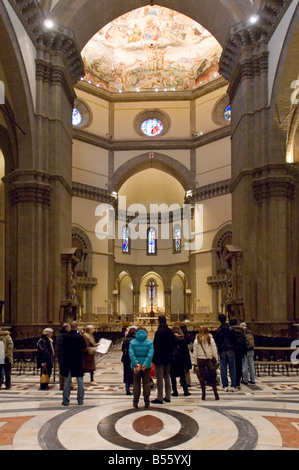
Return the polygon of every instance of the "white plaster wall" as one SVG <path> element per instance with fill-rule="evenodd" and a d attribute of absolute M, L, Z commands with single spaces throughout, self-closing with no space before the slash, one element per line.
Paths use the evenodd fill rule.
<path fill-rule="evenodd" d="M 73 181 L 84 184 L 104 189 L 107 189 L 108 183 L 108 151 L 92 145 L 77 140 L 73 140 Z"/>
<path fill-rule="evenodd" d="M 205 146 L 198 148 L 196 152 L 196 168 L 197 166 L 196 175 L 197 187 L 208 185 L 213 183 L 231 178 L 231 142 L 230 138 L 225 138 L 209 144 Z"/>

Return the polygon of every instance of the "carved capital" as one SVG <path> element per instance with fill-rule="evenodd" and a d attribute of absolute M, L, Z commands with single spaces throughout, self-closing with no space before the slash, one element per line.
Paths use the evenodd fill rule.
<path fill-rule="evenodd" d="M 283 177 L 273 176 L 271 177 L 266 177 L 255 180 L 252 184 L 253 191 L 255 200 L 258 203 L 272 199 L 276 198 L 283 199 L 288 199 L 292 200 L 295 195 L 295 185 L 294 180 L 289 177 Z"/>

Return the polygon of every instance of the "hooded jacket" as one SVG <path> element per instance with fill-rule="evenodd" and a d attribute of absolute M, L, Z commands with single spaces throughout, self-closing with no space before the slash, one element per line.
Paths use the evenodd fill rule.
<path fill-rule="evenodd" d="M 13 352 L 14 344 L 10 335 L 9 331 L 1 330 L 0 331 L 0 341 L 2 341 L 4 346 L 4 353 L 5 357 L 9 362 L 11 365 L 13 362 Z"/>
<path fill-rule="evenodd" d="M 152 360 L 154 352 L 153 342 L 147 338 L 147 332 L 144 330 L 138 330 L 134 339 L 130 342 L 129 349 L 129 353 L 131 361 L 131 368 L 133 368 L 138 364 L 143 365 L 147 368 L 151 368 L 152 364 Z"/>

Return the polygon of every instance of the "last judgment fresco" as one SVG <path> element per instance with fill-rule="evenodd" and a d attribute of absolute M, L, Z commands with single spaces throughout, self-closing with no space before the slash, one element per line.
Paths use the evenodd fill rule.
<path fill-rule="evenodd" d="M 219 60 L 222 52 L 222 48 L 214 37 L 203 27 L 189 18 L 175 11 L 156 6 L 147 6 L 130 12 L 118 18 L 101 29 L 89 42 L 82 51 L 82 55 L 85 66 L 85 79 L 100 88 L 113 92 L 132 92 L 156 90 L 193 90 L 218 76 Z"/>

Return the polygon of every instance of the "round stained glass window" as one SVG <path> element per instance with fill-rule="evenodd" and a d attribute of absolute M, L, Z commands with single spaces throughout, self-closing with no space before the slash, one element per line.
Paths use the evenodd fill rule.
<path fill-rule="evenodd" d="M 224 114 L 223 115 L 225 120 L 230 122 L 231 120 L 231 105 L 230 105 L 226 107 L 224 111 Z"/>
<path fill-rule="evenodd" d="M 82 120 L 82 116 L 78 109 L 74 108 L 73 111 L 72 120 L 72 124 L 73 126 L 77 126 L 81 124 Z"/>
<path fill-rule="evenodd" d="M 148 119 L 142 123 L 141 128 L 142 132 L 147 136 L 152 137 L 160 135 L 163 132 L 164 128 L 163 123 L 158 119 Z"/>

